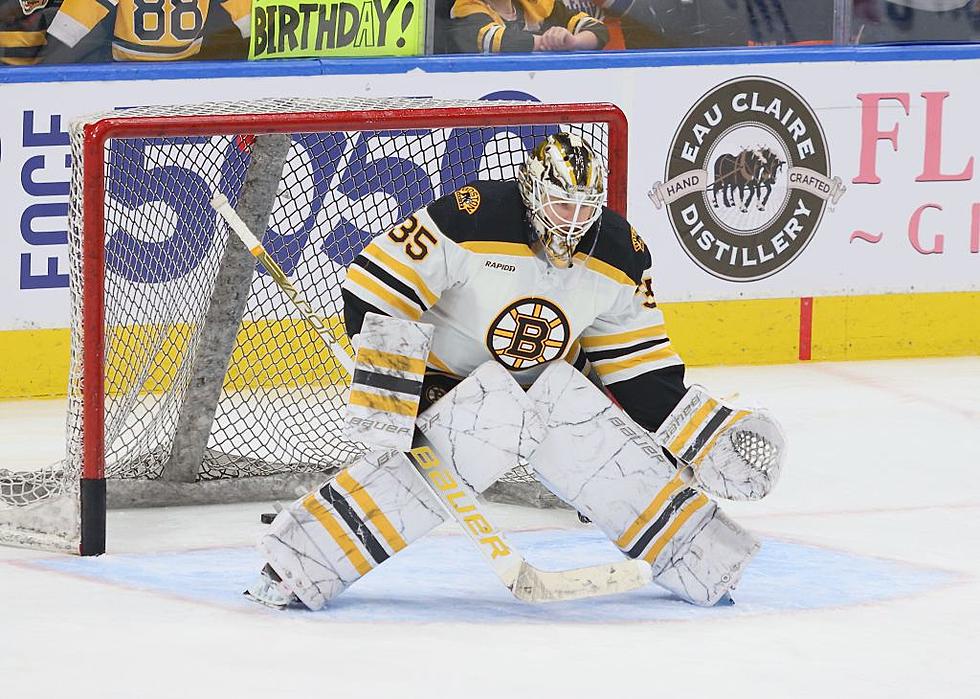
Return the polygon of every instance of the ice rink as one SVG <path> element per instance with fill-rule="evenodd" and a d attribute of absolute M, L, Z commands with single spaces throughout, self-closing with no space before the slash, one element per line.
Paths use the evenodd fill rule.
<path fill-rule="evenodd" d="M 503 589 L 454 526 L 446 524 L 365 578 L 323 612 L 276 612 L 244 601 L 240 590 L 262 564 L 251 547 L 268 504 L 110 511 L 107 556 L 91 559 L 0 547 L 0 699 L 111 697 L 243 698 L 248 697 L 562 697 L 860 697 L 980 698 L 980 357 L 691 369 L 687 378 L 746 405 L 766 405 L 787 431 L 790 453 L 781 481 L 771 496 L 759 503 L 727 503 L 724 508 L 763 539 L 763 548 L 746 573 L 732 606 L 704 609 L 688 606 L 654 586 L 618 597 L 536 606 L 519 603 Z M 574 514 L 498 506 L 492 509 L 533 563 L 546 569 L 596 563 L 618 555 L 594 528 L 578 523 Z M 0 402 L 0 464 L 53 461 L 61 456 L 61 402 Z"/>

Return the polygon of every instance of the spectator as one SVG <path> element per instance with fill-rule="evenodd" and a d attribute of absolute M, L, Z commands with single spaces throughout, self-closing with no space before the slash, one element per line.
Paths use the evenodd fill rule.
<path fill-rule="evenodd" d="M 48 34 L 48 43 L 42 54 L 43 62 L 56 63 L 103 61 L 173 61 L 196 57 L 208 46 L 204 55 L 209 58 L 242 59 L 247 57 L 247 39 L 250 33 L 251 5 L 250 0 L 106 0 L 64 0 L 60 10 L 52 22 Z M 220 38 L 223 50 L 219 56 L 210 46 L 210 42 Z M 232 45 L 226 41 L 232 29 L 239 40 Z"/>
<path fill-rule="evenodd" d="M 0 0 L 0 63 L 17 66 L 36 64 L 40 60 L 39 55 L 46 42 L 46 31 L 61 4 L 61 0 Z"/>
<path fill-rule="evenodd" d="M 851 24 L 851 42 L 859 44 L 901 42 L 948 42 L 980 41 L 980 0 L 854 0 Z"/>
<path fill-rule="evenodd" d="M 583 12 L 573 12 L 558 0 L 455 0 L 450 13 L 450 49 L 459 53 L 486 53 L 583 50 L 602 49 L 608 40 L 608 31 L 601 21 Z"/>

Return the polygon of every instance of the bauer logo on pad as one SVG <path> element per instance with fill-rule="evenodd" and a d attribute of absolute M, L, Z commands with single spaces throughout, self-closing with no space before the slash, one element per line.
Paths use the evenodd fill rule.
<path fill-rule="evenodd" d="M 427 359 L 432 341 L 433 326 L 369 313 L 365 317 L 361 331 L 345 419 L 347 433 L 350 438 L 370 445 L 407 451 L 411 448 L 414 429 Z"/>

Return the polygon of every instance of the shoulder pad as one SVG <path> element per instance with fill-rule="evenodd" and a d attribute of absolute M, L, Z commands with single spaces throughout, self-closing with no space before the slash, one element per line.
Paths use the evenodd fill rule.
<path fill-rule="evenodd" d="M 473 241 L 485 241 L 527 243 L 529 239 L 524 213 L 525 209 L 516 181 L 473 181 L 431 203 L 426 209 L 444 236 L 458 243 Z"/>
<path fill-rule="evenodd" d="M 643 272 L 651 266 L 651 257 L 647 246 L 625 218 L 611 210 L 604 208 L 599 224 L 597 240 L 592 255 L 621 271 L 637 284 L 641 283 Z M 579 244 L 579 250 L 588 249 L 588 241 Z"/>

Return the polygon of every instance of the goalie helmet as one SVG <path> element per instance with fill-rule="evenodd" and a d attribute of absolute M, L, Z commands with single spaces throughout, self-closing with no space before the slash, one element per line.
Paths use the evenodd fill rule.
<path fill-rule="evenodd" d="M 518 174 L 519 187 L 532 227 L 550 262 L 558 267 L 570 267 L 576 247 L 583 236 L 600 217 L 605 199 L 605 169 L 592 149 L 579 136 L 560 132 L 547 137 L 536 145 L 520 168 Z"/>

